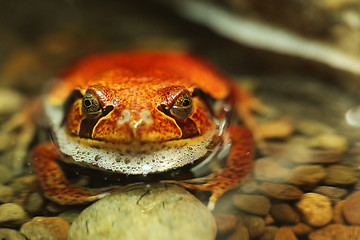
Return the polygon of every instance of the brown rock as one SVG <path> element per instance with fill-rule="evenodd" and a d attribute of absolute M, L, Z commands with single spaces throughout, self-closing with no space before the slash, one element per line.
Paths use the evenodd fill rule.
<path fill-rule="evenodd" d="M 343 200 L 338 202 L 337 202 L 333 208 L 333 222 L 337 224 L 345 224 L 345 219 L 343 213 L 343 206 L 345 202 L 345 200 Z"/>
<path fill-rule="evenodd" d="M 285 182 L 288 178 L 290 174 L 290 170 L 281 166 L 276 163 L 270 158 L 264 158 L 256 161 L 254 171 L 256 179 L 259 180 L 273 182 Z"/>
<path fill-rule="evenodd" d="M 304 223 L 300 222 L 298 224 L 291 226 L 290 227 L 295 234 L 298 235 L 306 235 L 310 233 L 313 229 L 308 225 Z"/>
<path fill-rule="evenodd" d="M 240 224 L 236 229 L 237 230 L 226 239 L 228 240 L 249 240 L 250 238 L 248 230 L 246 227 Z"/>
<path fill-rule="evenodd" d="M 264 229 L 263 234 L 257 239 L 262 240 L 274 240 L 277 232 L 278 231 L 278 227 L 272 226 L 266 226 Z"/>
<path fill-rule="evenodd" d="M 301 197 L 303 193 L 301 190 L 294 186 L 286 184 L 267 183 L 263 183 L 260 187 L 261 191 L 265 194 L 273 198 L 281 200 L 295 200 L 301 198 Z"/>
<path fill-rule="evenodd" d="M 327 168 L 326 171 L 327 174 L 325 179 L 324 180 L 324 184 L 326 185 L 335 186 L 354 185 L 357 181 L 357 176 L 355 171 L 351 168 L 347 166 L 341 165 L 332 165 Z"/>
<path fill-rule="evenodd" d="M 267 215 L 266 215 L 264 220 L 266 225 L 271 225 L 275 223 L 275 221 L 273 217 L 269 214 Z"/>
<path fill-rule="evenodd" d="M 58 215 L 58 217 L 61 217 L 62 218 L 71 224 L 72 224 L 73 221 L 78 217 L 81 212 L 81 210 L 79 209 L 74 209 L 72 210 L 68 210 Z"/>
<path fill-rule="evenodd" d="M 276 234 L 275 239 L 276 240 L 297 240 L 297 238 L 292 230 L 288 227 L 280 227 Z"/>
<path fill-rule="evenodd" d="M 33 175 L 28 175 L 19 177 L 15 179 L 14 180 L 10 185 L 17 191 L 23 190 L 24 189 L 32 191 L 38 191 L 40 190 L 40 186 L 36 175 L 32 174 Z"/>
<path fill-rule="evenodd" d="M 356 240 L 360 239 L 360 227 L 358 226 L 346 226 L 338 224 L 331 224 L 323 228 L 317 230 L 309 234 L 309 239 L 312 240 Z"/>
<path fill-rule="evenodd" d="M 321 194 L 326 196 L 334 203 L 341 200 L 348 192 L 346 189 L 338 188 L 339 187 L 323 186 L 319 186 L 314 189 L 313 192 Z"/>
<path fill-rule="evenodd" d="M 243 216 L 240 222 L 240 224 L 242 224 L 247 228 L 249 233 L 250 239 L 254 239 L 262 235 L 265 227 L 265 222 L 263 218 L 255 216 L 247 215 L 249 216 Z"/>
<path fill-rule="evenodd" d="M 38 192 L 34 192 L 29 195 L 27 201 L 26 199 L 25 208 L 26 210 L 31 213 L 39 213 L 43 210 L 44 204 L 44 197 Z"/>
<path fill-rule="evenodd" d="M 10 169 L 9 169 L 2 165 L 0 165 L 0 184 L 6 183 L 10 181 L 12 179 L 13 175 Z"/>
<path fill-rule="evenodd" d="M 38 239 L 59 240 L 66 240 L 67 235 L 70 225 L 67 221 L 59 217 L 34 217 L 31 221 L 26 223 L 21 227 L 20 232 L 25 235 L 29 239 Z"/>
<path fill-rule="evenodd" d="M 232 199 L 233 201 L 234 206 L 235 206 L 241 210 L 245 211 L 252 214 L 264 216 L 268 214 L 271 206 L 270 200 L 265 197 L 260 195 L 251 195 L 239 194 L 235 194 Z"/>
<path fill-rule="evenodd" d="M 4 228 L 0 228 L 0 239 L 3 240 L 26 240 L 24 236 L 19 232 L 15 230 L 11 229 Z"/>
<path fill-rule="evenodd" d="M 218 234 L 225 234 L 235 230 L 235 229 L 237 225 L 237 218 L 235 215 L 222 213 L 221 214 L 217 214 L 215 217 L 215 221 L 217 226 Z"/>
<path fill-rule="evenodd" d="M 241 184 L 240 188 L 243 193 L 248 194 L 258 194 L 260 191 L 259 184 L 254 180 L 249 180 L 251 181 L 246 181 L 242 184 Z"/>
<path fill-rule="evenodd" d="M 351 194 L 345 201 L 343 204 L 343 214 L 345 218 L 350 224 L 355 225 L 359 225 L 360 223 L 360 192 L 356 192 L 356 193 Z"/>
<path fill-rule="evenodd" d="M 13 196 L 14 192 L 14 191 L 11 187 L 2 185 L 0 185 L 0 202 L 2 203 L 6 203 L 10 202 Z"/>
<path fill-rule="evenodd" d="M 296 205 L 298 209 L 303 215 L 307 223 L 311 225 L 311 226 L 318 227 L 323 226 L 330 222 L 332 218 L 332 210 L 331 203 L 330 199 L 325 196 L 315 193 L 307 193 L 303 195 L 303 197 L 296 204 Z"/>
<path fill-rule="evenodd" d="M 276 223 L 291 224 L 291 225 L 294 224 L 298 223 L 300 221 L 300 217 L 298 213 L 288 204 L 284 203 L 279 203 L 277 204 L 273 204 L 271 208 L 270 213 L 273 217 Z"/>

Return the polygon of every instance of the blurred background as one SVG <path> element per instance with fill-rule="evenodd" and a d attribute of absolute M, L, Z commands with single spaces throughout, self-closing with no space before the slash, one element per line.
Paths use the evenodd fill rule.
<path fill-rule="evenodd" d="M 255 0 L 145 0 L 131 1 L 61 0 L 49 1 L 43 0 L 13 1 L 1 1 L 0 14 L 0 124 L 5 123 L 36 96 L 41 96 L 49 85 L 67 66 L 83 57 L 100 52 L 110 52 L 134 49 L 179 49 L 194 53 L 212 62 L 223 72 L 238 81 L 266 104 L 272 110 L 270 115 L 258 117 L 259 122 L 263 123 L 269 142 L 274 139 L 268 161 L 257 159 L 254 170 L 246 187 L 235 190 L 235 194 L 257 194 L 269 196 L 275 212 L 256 218 L 265 226 L 271 226 L 273 238 L 282 225 L 295 225 L 299 223 L 301 208 L 296 210 L 297 221 L 289 223 L 275 217 L 280 206 L 274 207 L 279 201 L 295 209 L 295 203 L 304 193 L 312 191 L 322 184 L 347 191 L 336 200 L 332 201 L 332 207 L 360 188 L 358 171 L 360 164 L 360 94 L 360 2 L 356 0 L 273 0 L 269 1 Z M 31 131 L 0 132 L 0 166 L 6 168 L 11 177 L 0 183 L 9 184 L 18 181 L 11 178 L 24 174 L 20 171 L 25 162 L 29 163 L 29 146 L 36 142 L 31 140 L 35 133 Z M 246 210 L 229 204 L 231 193 L 216 210 L 214 215 L 227 213 L 218 217 L 218 239 L 237 239 L 236 220 Z M 297 199 L 285 200 L 278 196 L 271 196 L 264 184 L 276 182 L 301 189 Z M 278 178 L 284 170 L 292 172 L 298 166 L 305 167 L 316 165 L 316 171 L 303 172 L 303 177 L 313 176 L 311 181 L 300 183 L 294 180 Z M 331 172 L 330 165 L 344 165 L 350 170 L 340 177 L 354 176 L 351 182 L 327 182 Z M 30 212 L 30 216 L 39 214 L 52 215 L 65 211 L 39 197 L 42 201 L 36 211 Z M 11 195 L 7 201 L 25 205 L 27 197 L 35 192 L 40 196 L 38 188 L 25 192 L 18 190 L 24 195 Z M 314 228 L 309 228 L 306 233 L 292 229 L 300 239 L 305 239 Z M 249 237 L 254 239 L 274 239 L 270 237 L 260 238 L 261 232 Z M 31 164 L 26 167 L 25 174 L 31 173 Z M 332 175 L 341 176 L 336 170 Z M 301 220 L 309 226 L 308 220 Z M 46 135 L 37 137 L 44 140 Z M 341 220 L 331 220 L 337 224 Z M 268 121 L 276 124 L 266 125 Z M 233 227 L 229 227 L 232 218 Z"/>

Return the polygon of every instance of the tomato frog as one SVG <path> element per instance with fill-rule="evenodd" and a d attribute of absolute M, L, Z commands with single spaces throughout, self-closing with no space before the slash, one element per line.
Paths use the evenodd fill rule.
<path fill-rule="evenodd" d="M 230 120 L 238 113 L 251 130 L 255 123 L 250 112 L 256 99 L 215 70 L 213 66 L 190 54 L 176 51 L 131 51 L 122 53 L 99 54 L 87 58 L 70 67 L 60 78 L 44 98 L 44 110 L 56 140 L 55 144 L 50 142 L 39 144 L 32 152 L 33 163 L 46 197 L 60 204 L 78 204 L 94 201 L 108 195 L 113 191 L 96 192 L 87 188 L 76 187 L 70 184 L 58 164 L 58 160 L 64 159 L 84 166 L 126 175 L 145 175 L 167 172 L 210 159 L 226 145 L 230 146 L 227 154 L 225 167 L 207 177 L 198 179 L 179 181 L 171 180 L 167 181 L 192 189 L 210 191 L 209 208 L 213 208 L 216 201 L 222 194 L 238 185 L 250 170 L 254 151 L 253 135 L 247 127 L 232 124 Z"/>

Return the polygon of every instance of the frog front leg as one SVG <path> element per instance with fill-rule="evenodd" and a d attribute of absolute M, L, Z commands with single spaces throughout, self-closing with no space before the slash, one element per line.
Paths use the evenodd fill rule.
<path fill-rule="evenodd" d="M 65 177 L 63 172 L 56 160 L 60 158 L 61 156 L 58 151 L 55 147 L 52 142 L 43 143 L 36 146 L 32 152 L 33 165 L 37 174 L 45 196 L 49 199 L 59 204 L 64 205 L 68 205 L 81 204 L 94 201 L 102 198 L 110 194 L 110 192 L 104 192 L 98 193 L 94 192 L 89 189 L 78 187 L 71 185 Z"/>
<path fill-rule="evenodd" d="M 184 181 L 167 181 L 187 188 L 206 191 L 210 191 L 213 193 L 209 199 L 208 208 L 213 211 L 216 202 L 219 197 L 229 190 L 239 185 L 247 174 L 249 173 L 251 168 L 254 151 L 254 143 L 252 133 L 247 128 L 239 126 L 230 126 L 227 130 L 232 144 L 230 150 L 224 169 L 219 173 L 206 182 L 202 184 L 194 184 Z"/>

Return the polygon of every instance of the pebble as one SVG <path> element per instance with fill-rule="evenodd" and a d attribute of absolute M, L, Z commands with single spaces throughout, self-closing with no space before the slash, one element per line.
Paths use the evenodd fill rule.
<path fill-rule="evenodd" d="M 19 177 L 14 179 L 11 183 L 10 186 L 12 187 L 17 191 L 25 190 L 30 191 L 38 191 L 41 189 L 39 184 L 38 179 L 36 175 L 32 174 L 33 175 L 28 175 Z"/>
<path fill-rule="evenodd" d="M 307 235 L 314 229 L 308 225 L 304 223 L 300 222 L 295 225 L 291 226 L 289 226 L 296 235 Z"/>
<path fill-rule="evenodd" d="M 259 240 L 274 240 L 277 232 L 278 231 L 278 227 L 274 226 L 265 226 L 264 230 L 262 234 L 258 239 Z"/>
<path fill-rule="evenodd" d="M 26 223 L 21 226 L 20 232 L 24 235 L 29 239 L 37 239 L 58 240 L 66 240 L 68 231 L 70 226 L 68 222 L 63 219 L 59 217 L 34 217 L 31 221 Z"/>
<path fill-rule="evenodd" d="M 263 234 L 265 227 L 265 222 L 263 218 L 261 217 L 249 215 L 247 216 L 242 216 L 240 222 L 240 224 L 242 224 L 247 228 L 249 233 L 250 239 L 255 239 Z"/>
<path fill-rule="evenodd" d="M 356 183 L 357 182 L 357 178 L 356 173 L 353 169 L 347 166 L 341 165 L 331 165 L 333 166 L 329 166 L 326 170 L 327 174 L 324 180 L 324 184 L 327 185 L 334 186 L 338 186 L 351 185 Z"/>
<path fill-rule="evenodd" d="M 240 224 L 236 229 L 237 230 L 226 239 L 228 240 L 250 240 L 250 238 L 248 230 L 246 227 Z"/>
<path fill-rule="evenodd" d="M 0 165 L 0 184 L 3 184 L 8 182 L 12 179 L 13 175 L 11 171 L 11 170 L 6 167 L 2 165 Z"/>
<path fill-rule="evenodd" d="M 268 214 L 271 206 L 270 200 L 267 198 L 261 195 L 251 195 L 239 194 L 235 194 L 232 198 L 232 199 L 234 206 L 246 212 L 257 215 L 264 216 Z"/>
<path fill-rule="evenodd" d="M 68 210 L 59 214 L 58 216 L 62 218 L 71 224 L 72 224 L 77 217 L 78 217 L 81 212 L 81 210 L 79 209 L 75 209 L 71 210 Z"/>
<path fill-rule="evenodd" d="M 96 202 L 84 210 L 73 223 L 70 228 L 68 236 L 68 240 L 88 239 L 131 239 L 135 240 L 140 239 L 154 239 L 158 240 L 165 239 L 174 239 L 203 240 L 215 239 L 216 235 L 216 224 L 211 212 L 196 198 L 182 187 L 170 184 L 138 184 L 113 194 Z"/>
<path fill-rule="evenodd" d="M 30 194 L 27 199 L 24 207 L 25 209 L 26 210 L 31 213 L 39 213 L 43 211 L 44 205 L 45 200 L 43 196 L 38 192 L 34 192 Z"/>
<path fill-rule="evenodd" d="M 256 161 L 255 162 L 254 173 L 257 180 L 273 182 L 285 182 L 288 178 L 291 172 L 290 170 L 279 165 L 269 158 L 263 158 Z"/>
<path fill-rule="evenodd" d="M 295 200 L 301 198 L 301 197 L 303 193 L 301 190 L 296 187 L 292 185 L 285 184 L 267 183 L 263 183 L 260 187 L 261 191 L 268 196 L 275 199 L 284 200 Z"/>
<path fill-rule="evenodd" d="M 291 225 L 296 224 L 300 221 L 300 217 L 296 210 L 288 204 L 286 203 L 275 203 L 277 204 L 273 204 L 270 211 L 271 216 L 273 217 L 276 223 L 286 224 L 290 224 Z"/>
<path fill-rule="evenodd" d="M 324 179 L 326 175 L 325 168 L 320 165 L 303 165 L 294 168 L 288 180 L 288 182 L 296 186 L 306 189 L 311 189 L 318 185 L 318 183 Z"/>
<path fill-rule="evenodd" d="M 0 183 L 0 202 L 3 203 L 7 203 L 11 201 L 12 197 L 13 197 L 14 191 L 11 187 L 2 185 Z"/>
<path fill-rule="evenodd" d="M 291 229 L 292 228 L 286 227 L 280 227 L 276 233 L 275 238 L 277 240 L 297 240 L 297 238 L 294 233 Z"/>
<path fill-rule="evenodd" d="M 265 216 L 264 220 L 266 225 L 271 225 L 275 223 L 275 221 L 271 215 L 269 214 Z"/>
<path fill-rule="evenodd" d="M 218 234 L 225 234 L 235 230 L 235 229 L 237 225 L 237 218 L 236 216 L 231 214 L 221 213 L 222 214 L 218 214 L 215 216 L 215 220 L 217 227 Z"/>
<path fill-rule="evenodd" d="M 250 181 L 245 181 L 241 184 L 240 188 L 242 190 L 240 191 L 246 194 L 258 194 L 260 191 L 260 187 L 258 183 L 254 180 L 248 180 Z"/>
<path fill-rule="evenodd" d="M 309 225 L 316 227 L 320 227 L 325 225 L 331 221 L 332 217 L 332 210 L 331 203 L 330 199 L 325 196 L 315 193 L 306 193 L 296 204 L 297 208 L 302 214 Z"/>
<path fill-rule="evenodd" d="M 345 197 L 348 193 L 348 190 L 336 187 L 326 186 L 318 186 L 312 191 L 326 196 L 334 203 L 338 202 L 339 201 Z"/>
<path fill-rule="evenodd" d="M 8 226 L 12 227 L 19 226 L 25 222 L 27 216 L 23 208 L 20 206 L 16 204 L 12 203 L 7 203 L 0 205 L 0 226 Z"/>
<path fill-rule="evenodd" d="M 360 192 L 356 192 L 352 194 L 347 198 L 346 198 L 342 208 L 343 212 L 343 214 L 347 222 L 353 225 L 359 225 L 360 223 Z"/>
<path fill-rule="evenodd" d="M 290 136 L 294 131 L 294 127 L 291 121 L 287 119 L 279 119 L 281 120 L 272 121 L 263 123 L 258 126 L 259 129 L 258 129 L 261 134 L 262 137 L 267 138 L 286 138 Z"/>
<path fill-rule="evenodd" d="M 23 106 L 24 100 L 23 96 L 17 92 L 11 89 L 0 88 L 0 115 L 7 114 L 15 113 L 17 111 Z"/>
<path fill-rule="evenodd" d="M 311 147 L 318 148 L 323 148 L 334 149 L 342 152 L 347 150 L 348 146 L 347 140 L 345 137 L 341 136 L 331 133 L 324 133 L 326 134 L 321 134 L 314 137 L 315 138 L 310 139 L 309 144 Z"/>
<path fill-rule="evenodd" d="M 26 238 L 19 232 L 15 230 L 6 228 L 0 228 L 0 239 L 3 240 L 26 240 Z"/>
<path fill-rule="evenodd" d="M 309 240 L 330 240 L 328 239 L 335 240 L 356 240 L 360 239 L 360 227 L 358 226 L 348 226 L 337 224 L 331 224 L 325 227 L 314 231 L 309 234 Z"/>
<path fill-rule="evenodd" d="M 338 201 L 333 208 L 333 219 L 332 219 L 334 223 L 339 224 L 344 224 L 346 223 L 343 212 L 343 206 L 345 202 L 345 200 L 340 200 L 342 201 Z"/>
<path fill-rule="evenodd" d="M 320 134 L 329 133 L 333 133 L 335 130 L 329 126 L 323 123 L 324 122 L 319 122 L 312 120 L 308 119 L 310 120 L 301 120 L 296 123 L 296 127 L 298 131 L 305 134 L 309 136 L 315 136 Z"/>

